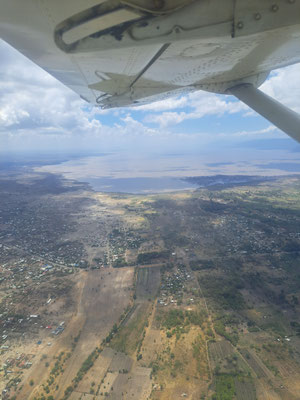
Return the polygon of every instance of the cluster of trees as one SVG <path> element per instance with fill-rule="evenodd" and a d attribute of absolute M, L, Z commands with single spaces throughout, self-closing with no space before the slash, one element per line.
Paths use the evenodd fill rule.
<path fill-rule="evenodd" d="M 233 275 L 228 279 L 217 279 L 214 277 L 206 277 L 205 281 L 203 286 L 208 296 L 213 298 L 218 305 L 219 306 L 224 309 L 240 310 L 248 307 L 240 291 L 244 286 L 244 284 L 240 276 L 235 275 L 231 274 Z M 201 282 L 203 284 L 203 277 Z"/>
<path fill-rule="evenodd" d="M 190 261 L 190 266 L 193 271 L 203 270 L 207 269 L 211 269 L 215 268 L 215 264 L 214 264 L 213 260 L 202 260 L 198 259 L 200 260 L 194 260 Z"/>
<path fill-rule="evenodd" d="M 137 261 L 138 264 L 149 264 L 158 259 L 165 259 L 169 257 L 170 255 L 170 251 L 166 250 L 162 251 L 155 251 L 151 252 L 143 253 L 138 254 Z"/>
<path fill-rule="evenodd" d="M 115 268 L 120 268 L 128 266 L 128 263 L 126 262 L 124 257 L 120 257 L 118 258 L 113 262 L 112 266 Z"/>
<path fill-rule="evenodd" d="M 110 343 L 110 342 L 115 334 L 116 332 L 117 334 L 118 328 L 117 324 L 114 324 L 113 327 L 106 338 L 105 337 L 105 341 L 106 343 Z"/>
<path fill-rule="evenodd" d="M 232 321 L 229 321 L 227 316 L 224 316 L 214 321 L 214 327 L 217 334 L 224 337 L 224 338 L 228 340 L 235 346 L 237 345 L 238 339 L 238 334 L 236 333 L 230 333 L 226 331 L 226 323 L 232 323 Z"/>
<path fill-rule="evenodd" d="M 296 335 L 299 336 L 300 336 L 300 323 L 299 323 L 296 321 L 292 321 L 290 322 L 291 328 L 292 326 L 295 330 L 296 328 Z"/>
<path fill-rule="evenodd" d="M 162 326 L 163 326 L 169 330 L 176 328 L 180 326 L 185 326 L 191 324 L 201 326 L 203 325 L 207 318 L 207 314 L 205 310 L 199 311 L 186 311 L 179 309 L 174 309 L 164 313 L 160 316 Z"/>
<path fill-rule="evenodd" d="M 218 376 L 217 374 L 216 385 L 216 394 L 212 396 L 212 400 L 231 400 L 235 397 L 236 393 L 235 388 L 234 378 L 232 375 L 226 374 L 219 374 Z"/>

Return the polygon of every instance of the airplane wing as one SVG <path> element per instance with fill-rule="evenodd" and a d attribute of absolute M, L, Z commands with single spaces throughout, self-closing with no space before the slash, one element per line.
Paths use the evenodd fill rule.
<path fill-rule="evenodd" d="M 90 103 L 106 108 L 135 105 L 161 99 L 176 94 L 196 90 L 202 90 L 226 94 L 233 94 L 249 105 L 291 136 L 300 141 L 300 116 L 265 95 L 257 89 L 266 78 L 271 70 L 300 62 L 300 0 L 182 0 L 0 0 L 0 36 L 6 41 Z"/>

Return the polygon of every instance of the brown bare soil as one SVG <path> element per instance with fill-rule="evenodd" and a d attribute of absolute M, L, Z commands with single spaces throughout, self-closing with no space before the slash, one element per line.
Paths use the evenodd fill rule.
<path fill-rule="evenodd" d="M 49 349 L 47 357 L 50 361 L 62 351 L 70 353 L 70 357 L 65 362 L 62 375 L 58 376 L 55 383 L 59 388 L 55 393 L 55 398 L 62 398 L 65 390 L 69 385 L 79 369 L 84 360 L 107 335 L 112 328 L 113 324 L 117 322 L 124 309 L 128 305 L 130 298 L 130 288 L 132 284 L 133 273 L 133 269 L 129 268 L 121 269 L 109 269 L 93 270 L 81 273 L 77 286 L 77 309 L 67 326 L 65 330 L 54 345 Z M 33 379 L 35 383 L 44 383 L 47 378 L 50 370 L 42 367 L 40 362 L 30 372 L 27 382 Z M 18 395 L 19 399 L 32 398 L 41 391 L 38 385 L 34 389 L 27 383 Z M 80 336 L 73 351 L 72 344 L 76 336 Z M 54 362 L 52 362 L 49 368 L 53 367 Z"/>

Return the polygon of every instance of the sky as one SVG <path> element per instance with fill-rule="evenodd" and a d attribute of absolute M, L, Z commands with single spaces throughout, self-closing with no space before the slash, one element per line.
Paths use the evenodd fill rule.
<path fill-rule="evenodd" d="M 0 39 L 0 150 L 2 154 L 21 151 L 36 152 L 104 152 L 124 150 L 134 153 L 153 152 L 191 152 L 200 151 L 215 154 L 226 151 L 231 152 L 240 147 L 249 152 L 254 148 L 286 147 L 290 149 L 298 145 L 268 122 L 233 97 L 218 95 L 201 91 L 135 108 L 104 110 L 88 105 L 74 93 L 7 44 Z M 272 72 L 260 89 L 296 111 L 300 112 L 300 64 Z"/>

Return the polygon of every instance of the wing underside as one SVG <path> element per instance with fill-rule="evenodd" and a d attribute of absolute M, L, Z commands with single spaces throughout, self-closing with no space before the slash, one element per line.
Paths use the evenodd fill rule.
<path fill-rule="evenodd" d="M 235 17 L 233 2 L 228 0 L 203 1 L 179 0 L 170 2 L 135 0 L 137 1 L 61 0 L 1 0 L 0 33 L 2 38 L 11 44 L 55 77 L 91 103 L 112 105 L 125 105 L 175 91 L 200 89 L 224 92 L 224 83 L 237 81 L 249 76 L 256 77 L 275 68 L 300 61 L 299 25 L 293 24 L 261 32 L 255 32 L 245 35 L 238 32 L 233 36 L 233 28 Z"/>

